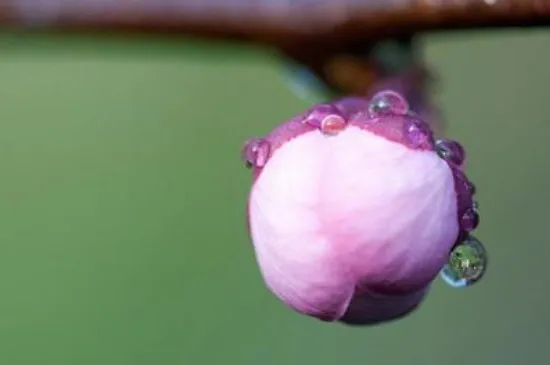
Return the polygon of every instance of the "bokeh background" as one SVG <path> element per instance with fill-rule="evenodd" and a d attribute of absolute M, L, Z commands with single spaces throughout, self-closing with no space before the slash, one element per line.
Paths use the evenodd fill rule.
<path fill-rule="evenodd" d="M 340 364 L 415 365 L 542 364 L 547 356 L 550 337 L 550 286 L 548 282 L 550 182 L 550 70 L 550 33 L 542 31 L 501 31 L 426 37 L 426 57 L 443 79 L 437 95 L 448 117 L 448 135 L 463 142 L 469 153 L 468 174 L 477 185 L 483 223 L 476 233 L 490 251 L 490 268 L 482 283 L 464 290 L 451 289 L 438 280 L 423 307 L 405 320 L 374 328 L 355 328 L 321 322 L 290 312 L 271 295 L 262 283 L 244 225 L 245 202 L 251 178 L 239 159 L 240 145 L 247 137 L 265 133 L 279 122 L 307 108 L 310 102 L 298 99 L 286 85 L 279 60 L 265 51 L 233 45 L 219 45 L 182 39 L 97 37 L 3 33 L 0 39 L 0 365 L 213 365 L 329 365 Z"/>

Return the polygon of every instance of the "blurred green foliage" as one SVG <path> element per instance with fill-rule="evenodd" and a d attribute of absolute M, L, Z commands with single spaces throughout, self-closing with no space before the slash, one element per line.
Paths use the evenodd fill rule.
<path fill-rule="evenodd" d="M 250 176 L 239 160 L 240 145 L 247 137 L 265 133 L 279 122 L 305 109 L 309 104 L 296 98 L 285 84 L 279 61 L 265 50 L 176 39 L 137 39 L 5 34 L 0 38 L 0 365 L 139 365 L 212 364 L 265 365 L 340 364 L 415 365 L 540 364 L 550 337 L 550 292 L 546 283 L 550 194 L 550 115 L 547 108 L 550 55 L 548 31 L 502 32 L 429 37 L 426 41 L 426 57 L 443 78 L 437 97 L 442 102 L 449 124 L 448 135 L 463 142 L 469 153 L 468 172 L 478 188 L 482 222 L 477 234 L 491 253 L 489 272 L 480 284 L 465 290 L 454 290 L 437 281 L 426 303 L 414 315 L 390 325 L 360 329 L 325 323 L 294 314 L 272 297 L 262 283 L 247 236 L 244 218 Z"/>

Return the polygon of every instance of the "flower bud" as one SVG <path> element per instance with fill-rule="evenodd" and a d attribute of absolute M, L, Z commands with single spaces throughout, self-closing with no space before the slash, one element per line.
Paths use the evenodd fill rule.
<path fill-rule="evenodd" d="M 416 308 L 425 296 L 431 283 L 447 262 L 449 254 L 463 233 L 475 228 L 470 218 L 464 229 L 465 215 L 472 216 L 473 192 L 467 189 L 467 180 L 460 167 L 440 154 L 429 126 L 408 110 L 407 102 L 398 93 L 386 91 L 377 94 L 369 101 L 353 98 L 314 106 L 310 111 L 281 125 L 266 137 L 253 139 L 245 145 L 243 155 L 248 166 L 254 170 L 254 180 L 248 203 L 248 221 L 250 234 L 261 273 L 268 287 L 278 298 L 295 311 L 327 321 L 340 321 L 350 324 L 373 324 L 402 317 Z"/>

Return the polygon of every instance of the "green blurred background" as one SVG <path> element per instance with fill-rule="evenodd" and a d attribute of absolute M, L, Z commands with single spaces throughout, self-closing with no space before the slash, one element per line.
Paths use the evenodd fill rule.
<path fill-rule="evenodd" d="M 417 313 L 399 322 L 372 328 L 354 328 L 324 323 L 292 313 L 268 293 L 262 282 L 245 229 L 244 208 L 251 177 L 238 158 L 242 141 L 251 136 L 265 133 L 277 123 L 305 109 L 310 104 L 297 98 L 286 85 L 278 59 L 257 49 L 180 40 L 41 36 L 6 33 L 0 39 L 0 365 L 161 365 L 183 364 L 302 365 L 367 364 L 386 365 L 541 364 L 546 356 L 550 335 L 550 288 L 547 277 L 550 188 L 550 128 L 549 97 L 550 33 L 541 31 L 501 31 L 426 38 L 426 57 L 443 78 L 439 95 L 449 123 L 448 134 L 464 143 L 470 155 L 468 172 L 478 187 L 482 222 L 477 234 L 491 252 L 489 273 L 481 283 L 466 290 L 454 290 L 437 281 L 427 301 Z"/>

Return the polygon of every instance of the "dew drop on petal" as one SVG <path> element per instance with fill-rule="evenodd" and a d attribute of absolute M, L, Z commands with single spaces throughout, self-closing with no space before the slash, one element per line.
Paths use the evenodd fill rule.
<path fill-rule="evenodd" d="M 335 135 L 345 129 L 347 124 L 345 120 L 341 116 L 335 115 L 329 115 L 322 120 L 320 128 L 321 132 L 326 135 Z"/>
<path fill-rule="evenodd" d="M 458 210 L 459 218 L 460 220 L 465 211 L 473 205 L 473 197 L 476 191 L 475 185 L 468 179 L 463 170 L 455 165 L 450 165 L 451 170 L 452 170 L 455 182 L 455 186 L 458 202 Z"/>
<path fill-rule="evenodd" d="M 468 232 L 472 231 L 472 230 L 476 229 L 479 224 L 479 219 L 480 221 L 479 215 L 476 209 L 472 207 L 472 208 L 467 209 L 463 215 L 462 215 L 460 224 L 462 229 Z"/>
<path fill-rule="evenodd" d="M 396 92 L 387 90 L 379 92 L 373 96 L 369 103 L 368 108 L 369 115 L 373 118 L 385 115 L 393 114 L 396 115 L 406 115 L 409 111 L 409 107 L 408 103 L 403 96 Z"/>
<path fill-rule="evenodd" d="M 271 147 L 269 142 L 263 139 L 258 138 L 254 138 L 247 141 L 243 147 L 242 156 L 246 166 L 250 168 L 255 166 L 256 167 L 262 167 L 266 164 L 270 154 Z"/>
<path fill-rule="evenodd" d="M 337 107 L 331 104 L 318 104 L 307 112 L 303 122 L 308 124 L 314 127 L 321 128 L 321 125 L 324 119 L 328 116 L 334 115 L 335 116 L 339 116 L 340 112 Z"/>
<path fill-rule="evenodd" d="M 465 151 L 462 145 L 456 141 L 445 139 L 440 139 L 435 142 L 437 152 L 439 156 L 448 161 L 460 167 L 463 163 L 465 158 Z"/>
<path fill-rule="evenodd" d="M 472 235 L 467 235 L 463 242 L 454 247 L 450 254 L 447 262 L 440 273 L 441 278 L 449 285 L 456 288 L 461 288 L 471 286 L 480 280 L 486 271 L 488 259 L 488 255 L 482 243 Z"/>
<path fill-rule="evenodd" d="M 415 119 L 409 119 L 405 124 L 405 134 L 410 142 L 414 146 L 420 146 L 427 142 L 431 143 L 432 137 L 432 133 L 428 126 L 423 122 L 419 120 Z"/>

